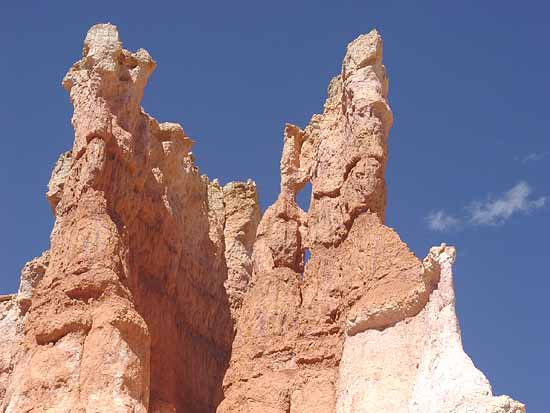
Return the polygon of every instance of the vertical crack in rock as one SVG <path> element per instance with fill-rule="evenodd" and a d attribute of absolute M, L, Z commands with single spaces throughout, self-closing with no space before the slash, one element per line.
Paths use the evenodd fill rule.
<path fill-rule="evenodd" d="M 146 83 L 157 64 L 143 48 L 134 53 L 123 49 L 115 25 L 94 25 L 85 38 L 82 58 L 72 66 L 62 82 L 73 103 L 74 146 L 56 162 L 46 196 L 56 217 L 49 250 L 23 267 L 18 295 L 0 296 L 0 412 L 105 412 L 160 413 L 249 412 L 253 413 L 447 412 L 521 413 L 525 407 L 507 396 L 493 397 L 488 381 L 463 351 L 455 312 L 451 268 L 455 254 L 453 247 L 433 247 L 424 263 L 414 256 L 395 231 L 385 226 L 387 140 L 393 119 L 387 100 L 388 82 L 382 59 L 382 39 L 375 30 L 349 43 L 340 72 L 330 83 L 323 113 L 314 115 L 305 129 L 286 124 L 280 165 L 281 183 L 278 200 L 260 217 L 256 184 L 251 181 L 225 184 L 201 176 L 190 151 L 194 143 L 178 123 L 160 123 L 143 111 L 140 105 Z M 307 185 L 312 185 L 311 203 L 306 212 L 296 204 L 296 194 Z"/>

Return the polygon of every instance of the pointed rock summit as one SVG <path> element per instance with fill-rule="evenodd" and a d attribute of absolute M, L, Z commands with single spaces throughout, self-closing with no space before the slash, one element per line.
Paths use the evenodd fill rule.
<path fill-rule="evenodd" d="M 452 276 L 455 249 L 444 244 L 433 248 L 421 262 L 393 230 L 385 226 L 387 141 L 393 120 L 388 101 L 388 80 L 382 60 L 382 38 L 375 30 L 349 43 L 340 72 L 330 83 L 323 113 L 312 117 L 306 128 L 286 124 L 280 165 L 281 187 L 277 200 L 261 217 L 255 182 L 231 182 L 223 186 L 201 174 L 190 151 L 194 143 L 178 123 L 159 123 L 139 106 L 148 79 L 157 64 L 143 48 L 134 53 L 124 49 L 115 25 L 93 25 L 84 41 L 82 58 L 71 67 L 62 82 L 74 107 L 72 122 L 75 132 L 73 149 L 59 157 L 48 186 L 47 198 L 56 217 L 49 250 L 23 267 L 19 293 L 0 297 L 0 408 L 1 412 L 142 413 L 343 413 L 366 412 L 419 413 L 523 413 L 526 407 L 506 396 L 493 397 L 489 382 L 463 351 L 456 313 Z M 313 189 L 308 211 L 297 206 L 296 195 L 308 184 Z"/>

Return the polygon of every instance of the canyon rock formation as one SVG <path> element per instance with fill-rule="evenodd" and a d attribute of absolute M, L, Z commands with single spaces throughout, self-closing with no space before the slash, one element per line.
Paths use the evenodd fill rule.
<path fill-rule="evenodd" d="M 330 82 L 323 114 L 313 116 L 306 129 L 286 124 L 280 165 L 281 185 L 278 200 L 261 215 L 254 181 L 221 184 L 200 174 L 190 149 L 194 143 L 178 123 L 159 123 L 139 106 L 147 80 L 157 65 L 145 49 L 132 53 L 122 48 L 116 27 L 102 23 L 92 27 L 85 38 L 82 58 L 72 66 L 62 82 L 73 104 L 74 145 L 71 151 L 61 155 L 52 173 L 46 196 L 56 217 L 49 250 L 23 267 L 19 293 L 0 297 L 0 404 L 2 412 L 105 412 L 198 413 L 209 412 L 300 413 L 393 412 L 427 413 L 449 412 L 524 413 L 524 405 L 506 396 L 493 397 L 489 382 L 463 351 L 455 310 L 452 277 L 455 249 L 445 245 L 432 248 L 424 261 L 418 260 L 394 230 L 385 226 L 387 140 L 393 118 L 387 99 L 388 81 L 382 59 L 382 39 L 375 30 L 349 43 L 340 74 Z M 308 184 L 313 189 L 308 212 L 297 206 L 296 195 Z"/>

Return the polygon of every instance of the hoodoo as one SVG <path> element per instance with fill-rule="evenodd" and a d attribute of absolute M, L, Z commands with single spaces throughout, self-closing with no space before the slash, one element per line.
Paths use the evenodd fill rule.
<path fill-rule="evenodd" d="M 522 413 L 526 407 L 506 396 L 493 397 L 489 382 L 463 351 L 456 313 L 452 276 L 455 248 L 444 245 L 432 248 L 423 261 L 416 257 L 393 229 L 385 226 L 387 141 L 393 119 L 388 102 L 388 80 L 382 60 L 382 39 L 375 29 L 349 43 L 340 72 L 330 83 L 323 113 L 313 116 L 306 128 L 286 124 L 280 167 L 281 184 L 278 199 L 261 217 L 255 182 L 233 182 L 223 185 L 200 174 L 190 150 L 194 143 L 178 123 L 159 123 L 139 106 L 147 81 L 157 64 L 143 48 L 134 53 L 124 50 L 115 26 L 103 23 L 92 27 L 85 38 L 82 58 L 72 66 L 62 82 L 73 104 L 74 145 L 71 151 L 61 155 L 53 171 L 46 196 L 56 217 L 49 250 L 23 267 L 19 293 L 0 297 L 0 408 L 1 412 L 264 413 L 346 413 L 350 412 L 435 413 Z M 308 212 L 296 204 L 296 194 L 308 184 L 313 190 Z"/>

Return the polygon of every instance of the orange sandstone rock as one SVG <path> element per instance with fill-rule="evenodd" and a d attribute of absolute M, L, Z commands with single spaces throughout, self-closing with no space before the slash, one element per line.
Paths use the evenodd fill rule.
<path fill-rule="evenodd" d="M 145 49 L 132 53 L 122 48 L 116 27 L 107 23 L 93 26 L 86 36 L 82 57 L 62 80 L 74 106 L 75 141 L 72 150 L 59 157 L 46 192 L 56 220 L 51 236 L 51 249 L 24 267 L 18 295 L 0 296 L 0 410 L 4 412 L 121 412 L 182 413 L 225 412 L 283 413 L 406 412 L 458 412 L 524 413 L 524 406 L 505 396 L 493 397 L 488 381 L 463 351 L 454 306 L 451 269 L 455 249 L 444 245 L 433 249 L 422 263 L 394 231 L 384 225 L 386 190 L 384 175 L 392 116 L 387 100 L 388 82 L 382 60 L 382 39 L 375 30 L 349 44 L 340 73 L 330 83 L 323 114 L 313 116 L 306 129 L 286 124 L 280 167 L 281 187 L 277 201 L 260 217 L 256 188 L 252 181 L 221 184 L 200 175 L 190 151 L 193 143 L 178 123 L 159 123 L 139 107 L 145 86 L 156 64 Z M 308 183 L 313 187 L 310 208 L 304 212 L 296 203 L 296 195 Z"/>
<path fill-rule="evenodd" d="M 15 367 L 2 402 L 3 411 L 109 412 L 186 411 L 193 412 L 214 411 L 222 396 L 221 382 L 229 359 L 234 331 L 230 302 L 237 308 L 249 278 L 251 249 L 259 214 L 255 183 L 231 184 L 222 189 L 199 174 L 190 152 L 192 141 L 178 124 L 159 123 L 143 111 L 139 105 L 147 79 L 155 68 L 155 63 L 146 51 L 130 52 L 123 49 L 114 25 L 95 25 L 86 36 L 82 59 L 73 65 L 63 81 L 75 108 L 72 122 L 75 129 L 75 140 L 72 152 L 62 156 L 55 167 L 47 194 L 56 216 L 48 264 L 32 295 L 32 303 L 25 318 L 22 357 Z M 218 189 L 222 197 L 209 196 Z"/>
<path fill-rule="evenodd" d="M 254 267 L 251 285 L 239 316 L 231 363 L 224 382 L 225 398 L 218 411 L 331 412 L 335 409 L 339 366 L 346 335 L 370 328 L 384 328 L 417 313 L 422 309 L 437 281 L 432 273 L 427 274 L 419 261 L 393 231 L 383 225 L 386 198 L 384 171 L 387 155 L 386 139 L 392 123 L 392 115 L 386 100 L 388 85 L 382 58 L 382 42 L 378 32 L 374 31 L 350 43 L 340 74 L 331 83 L 324 113 L 313 117 L 305 130 L 287 124 L 281 164 L 281 192 L 277 201 L 266 212 L 259 226 L 253 253 Z M 308 181 L 312 184 L 312 197 L 309 212 L 302 211 L 296 204 L 295 195 Z M 311 251 L 311 259 L 304 265 L 305 250 Z"/>

